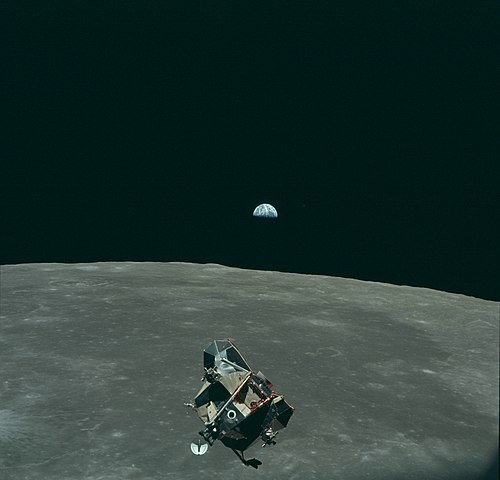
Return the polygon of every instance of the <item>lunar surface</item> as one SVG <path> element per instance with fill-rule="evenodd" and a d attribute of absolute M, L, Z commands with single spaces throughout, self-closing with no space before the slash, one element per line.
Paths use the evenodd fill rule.
<path fill-rule="evenodd" d="M 213 264 L 160 263 L 99 263 L 91 264 L 27 264 L 1 267 L 0 367 L 0 479 L 57 480 L 264 479 L 443 479 L 483 479 L 498 448 L 498 365 L 499 303 L 431 290 L 332 277 L 237 269 Z M 204 425 L 184 403 L 191 401 L 201 385 L 203 349 L 214 339 L 233 338 L 252 369 L 262 370 L 296 410 L 287 428 L 279 432 L 275 446 L 254 446 L 245 453 L 264 462 L 258 470 L 243 466 L 235 454 L 218 442 L 204 455 L 193 455 L 190 446 Z"/>

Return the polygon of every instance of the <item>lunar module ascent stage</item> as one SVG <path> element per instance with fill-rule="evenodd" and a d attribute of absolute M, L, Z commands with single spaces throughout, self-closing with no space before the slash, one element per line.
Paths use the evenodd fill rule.
<path fill-rule="evenodd" d="M 285 428 L 294 412 L 294 408 L 285 401 L 284 396 L 272 390 L 272 384 L 260 371 L 256 373 L 252 371 L 232 341 L 228 340 L 214 340 L 204 351 L 204 370 L 203 383 L 193 402 L 185 404 L 191 407 L 205 424 L 205 428 L 199 433 L 211 447 L 217 439 L 235 453 L 245 465 L 257 468 L 262 462 L 254 458 L 249 460 L 245 460 L 243 452 L 260 439 L 263 447 L 276 444 L 275 438 L 279 430 Z M 201 438 L 198 444 L 191 444 L 192 452 L 199 455 L 208 451 L 208 444 L 201 445 Z"/>

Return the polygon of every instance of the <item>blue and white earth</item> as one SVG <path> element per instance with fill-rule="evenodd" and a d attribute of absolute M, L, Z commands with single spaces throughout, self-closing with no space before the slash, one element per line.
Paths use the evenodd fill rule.
<path fill-rule="evenodd" d="M 258 217 L 276 218 L 278 217 L 278 213 L 275 207 L 269 204 L 264 203 L 257 206 L 253 212 L 253 216 Z"/>

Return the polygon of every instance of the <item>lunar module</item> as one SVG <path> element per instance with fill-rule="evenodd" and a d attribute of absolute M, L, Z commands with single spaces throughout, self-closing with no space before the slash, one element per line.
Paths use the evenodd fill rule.
<path fill-rule="evenodd" d="M 286 427 L 294 411 L 293 407 L 286 402 L 283 396 L 274 391 L 270 382 L 260 371 L 256 373 L 252 371 L 233 342 L 229 340 L 214 340 L 204 351 L 204 375 L 202 379 L 202 385 L 193 402 L 184 404 L 193 408 L 206 426 L 199 433 L 207 443 L 201 444 L 201 440 L 191 445 L 193 453 L 200 455 L 208 451 L 208 445 L 212 446 L 216 440 L 219 440 L 239 457 L 243 464 L 256 468 L 263 463 L 254 458 L 246 461 L 243 452 L 256 442 L 261 441 L 263 447 L 276 444 L 276 436 L 279 430 Z"/>

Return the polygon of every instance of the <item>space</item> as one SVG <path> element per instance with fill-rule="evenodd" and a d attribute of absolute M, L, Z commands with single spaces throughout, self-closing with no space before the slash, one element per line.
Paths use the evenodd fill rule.
<path fill-rule="evenodd" d="M 313 6 L 290 0 L 260 7 L 234 1 L 229 5 L 199 2 L 125 2 L 121 7 L 93 2 L 55 2 L 35 8 L 28 2 L 2 2 L 6 40 L 5 76 L 7 125 L 1 193 L 4 234 L 0 263 L 136 260 L 213 262 L 235 266 L 332 275 L 426 287 L 498 300 L 493 280 L 498 270 L 498 199 L 496 155 L 498 140 L 493 123 L 495 46 L 494 3 L 445 2 L 433 5 L 416 2 L 314 2 Z M 281 214 L 275 226 L 252 223 L 252 212 L 261 203 L 271 203 Z"/>

